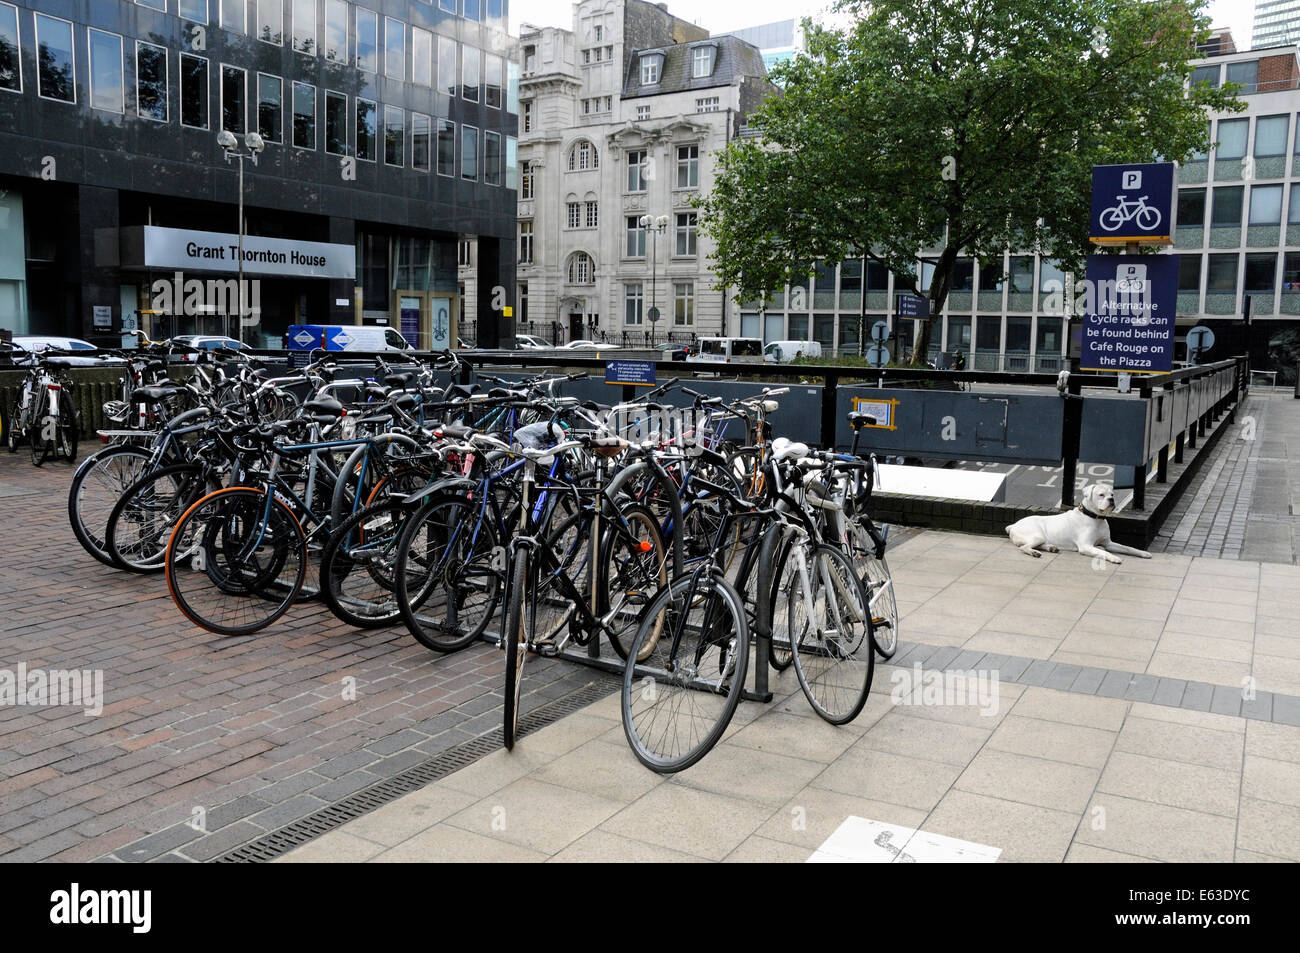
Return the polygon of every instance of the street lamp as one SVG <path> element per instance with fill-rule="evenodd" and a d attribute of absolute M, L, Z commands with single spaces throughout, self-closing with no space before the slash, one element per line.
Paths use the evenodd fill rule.
<path fill-rule="evenodd" d="M 234 133 L 224 129 L 217 137 L 217 143 L 222 150 L 227 164 L 233 157 L 239 161 L 238 212 L 238 257 L 237 266 L 238 292 L 238 340 L 243 343 L 243 321 L 245 305 L 245 298 L 243 277 L 244 197 L 244 160 L 249 159 L 254 165 L 258 165 L 258 157 L 265 147 L 264 139 L 256 132 L 248 132 L 243 139 L 248 152 L 239 151 L 239 143 Z"/>
<path fill-rule="evenodd" d="M 638 223 L 642 228 L 650 231 L 652 236 L 652 302 L 649 314 L 652 326 L 651 337 L 651 348 L 655 342 L 655 328 L 659 315 L 657 307 L 657 235 L 668 228 L 669 220 L 668 215 L 661 215 L 654 218 L 648 215 L 644 215 L 639 218 Z"/>

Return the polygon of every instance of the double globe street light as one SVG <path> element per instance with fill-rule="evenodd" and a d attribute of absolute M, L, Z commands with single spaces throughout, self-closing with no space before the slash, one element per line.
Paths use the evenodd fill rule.
<path fill-rule="evenodd" d="M 652 300 L 649 315 L 652 327 L 650 344 L 654 348 L 655 340 L 656 326 L 659 315 L 657 307 L 657 235 L 667 229 L 670 220 L 667 215 L 661 215 L 653 218 L 648 215 L 644 215 L 639 218 L 638 223 L 642 228 L 650 231 L 652 236 Z"/>
<path fill-rule="evenodd" d="M 228 130 L 224 130 L 217 136 L 217 143 L 222 150 L 227 164 L 233 158 L 239 161 L 238 207 L 238 254 L 237 267 L 238 301 L 238 325 L 237 338 L 242 345 L 245 307 L 245 293 L 243 276 L 244 200 L 244 160 L 249 159 L 254 165 L 258 165 L 258 158 L 265 148 L 265 142 L 258 132 L 249 132 L 244 137 L 244 142 L 247 152 L 241 151 L 239 141 L 235 134 Z"/>

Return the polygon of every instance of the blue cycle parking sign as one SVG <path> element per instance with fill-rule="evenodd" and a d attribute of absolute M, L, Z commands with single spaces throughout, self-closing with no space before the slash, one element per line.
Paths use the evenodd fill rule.
<path fill-rule="evenodd" d="M 1081 370 L 1132 373 L 1169 373 L 1172 368 L 1177 300 L 1178 259 L 1171 255 L 1093 255 L 1088 257 L 1082 327 Z"/>
<path fill-rule="evenodd" d="M 1137 242 L 1151 244 L 1171 244 L 1175 226 L 1175 163 L 1169 162 L 1094 166 L 1091 197 L 1090 240 L 1097 244 Z"/>

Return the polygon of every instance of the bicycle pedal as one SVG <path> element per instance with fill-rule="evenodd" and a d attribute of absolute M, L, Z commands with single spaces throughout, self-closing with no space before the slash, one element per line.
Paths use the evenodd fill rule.
<path fill-rule="evenodd" d="M 545 658 L 553 658 L 559 656 L 561 649 L 555 642 L 547 642 L 545 643 L 539 643 L 533 646 L 533 651 L 539 656 Z"/>

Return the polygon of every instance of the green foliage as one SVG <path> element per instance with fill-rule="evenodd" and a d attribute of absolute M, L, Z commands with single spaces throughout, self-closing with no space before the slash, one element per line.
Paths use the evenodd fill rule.
<path fill-rule="evenodd" d="M 929 291 L 932 315 L 942 310 L 958 253 L 999 260 L 1003 249 L 1040 249 L 1073 270 L 1086 252 L 1092 165 L 1185 158 L 1209 147 L 1206 110 L 1240 110 L 1233 87 L 1186 86 L 1196 42 L 1209 34 L 1201 0 L 843 0 L 837 6 L 857 18 L 848 30 L 824 29 L 805 21 L 808 53 L 773 70 L 784 94 L 768 99 L 752 120 L 761 136 L 734 141 L 720 156 L 713 193 L 699 201 L 702 228 L 717 242 L 714 264 L 720 289 L 736 288 L 740 299 L 773 300 L 770 293 L 809 274 L 814 260 L 866 256 L 887 265 L 906 284 L 915 280 L 918 248 L 936 267 Z M 928 352 L 929 322 L 925 322 L 916 354 Z"/>

